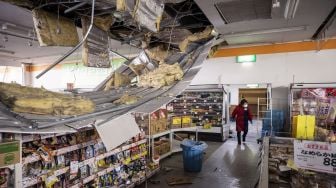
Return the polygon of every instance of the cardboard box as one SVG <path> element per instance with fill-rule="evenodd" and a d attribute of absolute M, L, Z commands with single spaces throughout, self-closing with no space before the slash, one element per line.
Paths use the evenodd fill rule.
<path fill-rule="evenodd" d="M 0 167 L 6 166 L 18 163 L 20 163 L 21 159 L 20 158 L 20 142 L 18 141 L 2 141 L 4 142 L 0 142 Z"/>
<path fill-rule="evenodd" d="M 309 115 L 301 115 L 297 116 L 293 116 L 293 127 L 292 131 L 293 137 L 300 139 L 305 139 L 312 140 L 314 139 L 315 123 L 315 116 Z"/>
<path fill-rule="evenodd" d="M 189 127 L 191 127 L 192 120 L 191 116 L 182 116 L 182 128 Z"/>
<path fill-rule="evenodd" d="M 177 117 L 172 117 L 171 122 L 171 129 L 181 128 L 182 126 L 181 127 L 182 123 L 182 118 L 179 116 L 175 116 Z"/>

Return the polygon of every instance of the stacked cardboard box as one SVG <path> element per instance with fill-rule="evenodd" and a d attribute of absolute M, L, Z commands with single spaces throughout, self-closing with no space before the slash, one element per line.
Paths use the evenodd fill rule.
<path fill-rule="evenodd" d="M 151 114 L 151 118 L 150 122 L 151 132 L 152 135 L 155 134 L 168 130 L 167 119 L 167 110 L 165 109 L 159 109 L 159 110 Z"/>
<path fill-rule="evenodd" d="M 160 141 L 155 141 L 154 144 L 154 155 L 156 156 L 160 156 L 165 154 L 169 152 L 170 152 L 170 142 L 167 140 L 158 140 Z"/>

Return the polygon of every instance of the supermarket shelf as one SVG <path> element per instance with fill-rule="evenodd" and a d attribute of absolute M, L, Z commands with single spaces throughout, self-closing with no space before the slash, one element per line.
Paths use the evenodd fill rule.
<path fill-rule="evenodd" d="M 172 129 L 156 134 L 155 134 L 149 137 L 151 138 L 154 139 L 152 138 L 157 138 L 163 136 L 174 132 L 185 131 L 196 131 L 197 129 L 197 127 L 187 127 L 183 128 Z"/>
<path fill-rule="evenodd" d="M 187 131 L 196 131 L 197 129 L 197 127 L 187 127 L 183 128 L 171 129 L 172 132 Z"/>
<path fill-rule="evenodd" d="M 86 146 L 95 145 L 93 144 L 98 143 L 102 141 L 99 139 L 98 140 L 94 140 L 79 144 L 78 144 L 71 146 L 65 147 L 55 150 L 51 152 L 52 156 L 56 156 L 60 155 L 73 151 L 83 148 L 88 147 Z M 39 161 L 42 158 L 38 155 L 31 155 L 26 157 L 22 160 L 23 165 Z"/>
<path fill-rule="evenodd" d="M 148 173 L 150 174 L 146 174 L 146 177 L 139 181 L 131 184 L 126 187 L 127 188 L 134 188 L 134 187 L 143 183 L 148 179 L 150 178 L 158 172 L 160 171 L 160 168 L 158 168 L 150 172 Z"/>
<path fill-rule="evenodd" d="M 161 160 L 168 157 L 173 153 L 171 151 L 167 153 L 160 156 L 160 160 Z"/>
<path fill-rule="evenodd" d="M 60 133 L 56 134 L 45 134 L 43 135 L 39 138 L 38 139 L 32 134 L 27 135 L 23 136 L 22 143 L 31 142 L 37 140 L 51 138 L 57 136 L 55 137 L 59 136 L 62 136 L 67 134 L 69 133 Z"/>
<path fill-rule="evenodd" d="M 221 133 L 221 127 L 213 127 L 210 129 L 203 129 L 203 127 L 202 126 L 198 126 L 198 132 L 201 133 Z"/>
<path fill-rule="evenodd" d="M 166 131 L 152 135 L 149 137 L 154 138 L 161 137 L 162 136 L 170 133 L 171 131 L 170 130 L 166 130 Z"/>
<path fill-rule="evenodd" d="M 37 184 L 41 182 L 42 180 L 41 176 L 43 176 L 47 174 L 46 172 L 45 174 L 42 174 L 38 176 L 40 177 L 30 178 L 25 178 L 29 180 L 23 180 L 23 187 L 29 187 Z M 65 167 L 63 168 L 62 168 L 58 170 L 54 171 L 54 174 L 57 176 L 59 176 L 66 173 L 68 170 L 69 172 L 70 167 Z"/>
<path fill-rule="evenodd" d="M 83 161 L 78 164 L 79 168 L 85 165 L 91 164 L 94 163 L 99 160 L 110 156 L 116 153 L 127 150 L 138 145 L 142 144 L 147 142 L 147 138 L 142 140 L 128 145 L 122 146 L 111 151 L 97 156 Z M 22 187 L 28 187 L 36 184 L 40 182 L 39 178 L 35 177 L 37 178 L 30 178 L 30 180 L 28 181 L 22 181 L 25 182 Z M 54 174 L 57 176 L 61 175 L 65 173 L 69 170 L 69 167 L 66 167 L 55 171 Z M 113 170 L 114 168 L 114 166 L 111 170 L 111 168 L 108 168 L 104 170 L 105 174 Z M 89 181 L 89 179 L 93 177 L 90 176 L 84 179 L 83 180 L 83 184 L 85 179 L 85 181 Z M 104 173 L 100 172 L 98 172 L 102 175 L 104 175 Z M 91 176 L 97 176 L 95 175 L 97 174 L 93 175 Z M 73 186 L 77 186 L 77 183 L 76 185 Z"/>
<path fill-rule="evenodd" d="M 181 152 L 182 150 L 182 148 L 176 148 L 172 150 L 172 154 L 173 153 Z"/>

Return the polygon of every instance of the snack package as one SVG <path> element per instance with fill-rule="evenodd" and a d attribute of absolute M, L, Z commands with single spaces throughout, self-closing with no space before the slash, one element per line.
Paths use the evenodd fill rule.
<path fill-rule="evenodd" d="M 328 98 L 319 98 L 318 101 L 318 108 L 316 116 L 317 122 L 319 126 L 325 126 L 327 122 L 327 118 L 329 113 L 330 107 L 330 99 Z"/>
<path fill-rule="evenodd" d="M 331 125 L 336 126 L 335 124 L 336 114 L 336 97 L 332 97 L 331 99 L 330 97 L 330 109 L 327 117 L 327 121 L 329 125 Z"/>

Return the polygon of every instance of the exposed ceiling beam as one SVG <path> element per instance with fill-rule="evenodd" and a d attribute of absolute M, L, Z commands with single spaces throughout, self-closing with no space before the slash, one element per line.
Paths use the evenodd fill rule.
<path fill-rule="evenodd" d="M 242 55 L 259 54 L 265 54 L 282 53 L 293 52 L 304 51 L 308 51 L 332 49 L 336 49 L 336 39 L 330 39 L 322 43 L 318 41 L 297 42 L 285 43 L 268 45 L 256 46 L 247 47 L 231 48 L 226 48 L 220 49 L 214 54 L 213 58 L 222 57 L 229 57 Z"/>

